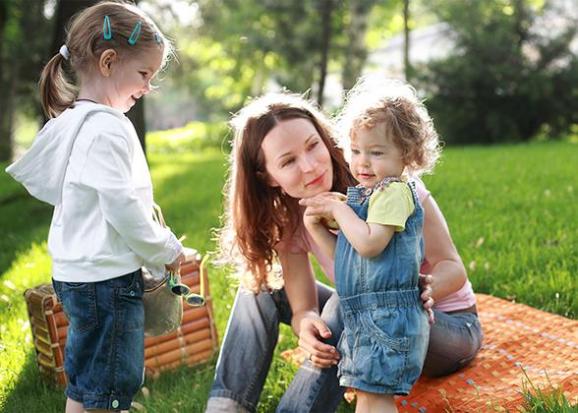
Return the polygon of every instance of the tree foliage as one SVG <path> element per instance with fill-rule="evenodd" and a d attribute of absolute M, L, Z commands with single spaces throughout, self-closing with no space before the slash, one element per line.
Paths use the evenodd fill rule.
<path fill-rule="evenodd" d="M 343 87 L 349 88 L 362 71 L 367 55 L 368 46 L 366 40 L 371 14 L 375 10 L 392 10 L 399 7 L 399 0 L 381 3 L 376 0 L 309 0 L 301 2 L 270 0 L 201 0 L 194 3 L 198 5 L 199 17 L 193 27 L 179 28 L 175 35 L 179 48 L 180 65 L 176 67 L 178 83 L 195 95 L 201 115 L 208 118 L 233 112 L 243 105 L 248 96 L 254 96 L 272 88 L 281 87 L 297 92 L 308 92 L 321 103 L 328 73 L 341 75 Z M 390 25 L 387 19 L 376 23 L 382 26 Z"/>
<path fill-rule="evenodd" d="M 513 0 L 464 1 L 436 0 L 431 3 L 432 10 L 453 29 L 455 37 L 455 48 L 449 57 L 429 64 L 421 73 L 419 84 L 431 96 L 428 106 L 434 114 L 436 123 L 447 142 L 470 143 L 489 143 L 501 141 L 525 141 L 541 133 L 557 136 L 566 131 L 578 120 L 578 59 L 569 47 L 577 32 L 576 21 L 560 12 L 556 13 L 552 4 L 533 1 Z"/>
<path fill-rule="evenodd" d="M 0 91 L 0 136 L 0 160 L 10 160 L 13 152 L 14 116 L 16 108 L 20 111 L 37 114 L 39 110 L 36 89 L 39 71 L 45 58 L 50 38 L 37 34 L 46 32 L 50 26 L 50 21 L 44 14 L 44 1 L 8 0 L 2 0 L 0 7 Z"/>

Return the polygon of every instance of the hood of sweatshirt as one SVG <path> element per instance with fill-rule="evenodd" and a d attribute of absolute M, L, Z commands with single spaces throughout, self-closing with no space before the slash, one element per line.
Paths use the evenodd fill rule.
<path fill-rule="evenodd" d="M 82 125 L 88 117 L 97 112 L 106 112 L 123 119 L 127 119 L 121 112 L 107 106 L 93 103 L 84 103 L 67 109 L 59 116 L 48 121 L 37 135 L 32 145 L 21 158 L 6 168 L 6 172 L 23 185 L 30 194 L 40 200 L 55 206 L 61 203 L 62 197 L 63 183 L 74 143 Z"/>

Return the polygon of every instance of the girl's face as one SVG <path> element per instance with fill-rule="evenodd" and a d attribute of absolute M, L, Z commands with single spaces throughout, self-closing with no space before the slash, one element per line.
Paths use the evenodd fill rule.
<path fill-rule="evenodd" d="M 313 124 L 308 120 L 301 118 L 296 118 L 279 122 L 265 137 L 261 145 L 265 160 L 265 167 L 268 177 L 269 184 L 274 187 L 279 187 L 290 196 L 298 199 L 311 197 L 323 192 L 330 191 L 333 183 L 333 171 L 331 157 L 328 149 Z"/>
<path fill-rule="evenodd" d="M 358 182 L 366 187 L 373 187 L 382 180 L 387 177 L 393 176 L 398 177 L 402 174 L 405 166 L 400 148 L 388 138 L 383 124 L 379 124 L 370 129 L 362 128 L 356 131 L 351 138 L 351 157 L 350 168 L 353 175 Z"/>
<path fill-rule="evenodd" d="M 135 57 L 122 60 L 116 60 L 105 85 L 105 98 L 110 106 L 123 112 L 128 112 L 136 102 L 137 100 L 151 91 L 151 82 L 156 75 L 162 62 L 163 52 L 159 48 L 154 47 L 144 52 Z"/>

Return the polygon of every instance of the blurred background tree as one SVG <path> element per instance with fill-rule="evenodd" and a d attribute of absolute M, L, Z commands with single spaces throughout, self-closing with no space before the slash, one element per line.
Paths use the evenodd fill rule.
<path fill-rule="evenodd" d="M 142 115 L 132 119 L 144 137 L 145 120 L 148 131 L 183 127 L 182 135 L 194 135 L 196 143 L 188 148 L 223 144 L 227 131 L 225 121 L 251 98 L 266 91 L 285 89 L 305 94 L 331 112 L 339 107 L 343 95 L 363 72 L 381 71 L 393 77 L 410 79 L 427 102 L 444 139 L 449 143 L 490 143 L 562 136 L 578 123 L 577 17 L 574 0 L 392 0 L 385 2 L 374 0 L 307 0 L 299 2 L 284 0 L 140 0 L 138 4 L 154 18 L 175 43 L 178 57 L 159 78 L 160 91 L 147 96 L 144 111 L 142 101 L 136 108 Z M 37 81 L 43 64 L 58 50 L 63 34 L 64 10 L 80 9 L 98 0 L 1 0 L 0 6 L 0 159 L 9 159 L 14 153 L 13 136 L 22 147 L 28 145 L 43 120 L 38 103 Z"/>
<path fill-rule="evenodd" d="M 552 2 L 513 0 L 461 1 L 435 0 L 430 3 L 431 12 L 451 27 L 455 47 L 448 57 L 428 63 L 417 70 L 419 85 L 429 96 L 428 106 L 435 116 L 435 123 L 448 143 L 490 143 L 506 141 L 526 141 L 539 134 L 555 138 L 567 133 L 578 120 L 578 58 L 570 46 L 576 45 L 577 19 L 558 7 L 565 2 Z"/>
<path fill-rule="evenodd" d="M 36 89 L 36 84 L 38 80 L 39 70 L 47 54 L 49 37 L 41 35 L 50 28 L 50 21 L 44 13 L 44 1 L 10 0 L 1 0 L 0 5 L 0 161 L 5 161 L 11 159 L 14 149 L 13 138 L 17 116 L 38 116 L 39 106 Z"/>

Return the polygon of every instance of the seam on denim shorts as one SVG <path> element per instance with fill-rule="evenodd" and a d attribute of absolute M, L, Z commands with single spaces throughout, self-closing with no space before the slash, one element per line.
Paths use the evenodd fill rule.
<path fill-rule="evenodd" d="M 117 366 L 120 361 L 118 349 L 118 337 L 121 326 L 118 325 L 123 323 L 120 322 L 120 304 L 119 302 L 120 287 L 113 286 L 111 289 L 113 297 L 113 312 L 114 322 L 112 328 L 112 334 L 111 357 L 114 361 L 111 366 L 112 371 L 113 383 L 113 389 L 118 389 L 118 383 L 119 379 L 117 375 Z"/>

